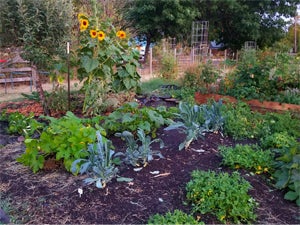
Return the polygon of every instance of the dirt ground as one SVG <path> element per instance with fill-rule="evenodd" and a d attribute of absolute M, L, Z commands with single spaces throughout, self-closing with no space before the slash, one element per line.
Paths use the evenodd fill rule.
<path fill-rule="evenodd" d="M 161 152 L 165 159 L 156 159 L 150 163 L 139 172 L 134 171 L 132 167 L 126 166 L 120 169 L 120 176 L 132 178 L 133 182 L 118 182 L 114 179 L 103 189 L 98 189 L 93 185 L 86 186 L 82 183 L 85 176 L 74 176 L 67 172 L 59 166 L 53 170 L 43 170 L 35 174 L 28 168 L 16 162 L 16 158 L 25 151 L 25 146 L 21 137 L 7 135 L 4 128 L 5 124 L 1 124 L 2 139 L 6 137 L 8 144 L 0 148 L 0 160 L 1 164 L 0 177 L 0 191 L 2 198 L 9 199 L 12 209 L 9 213 L 14 223 L 41 224 L 145 224 L 150 216 L 157 213 L 163 214 L 176 209 L 180 209 L 190 214 L 192 206 L 184 204 L 186 200 L 186 192 L 185 187 L 190 178 L 190 174 L 194 169 L 233 172 L 228 168 L 221 165 L 221 158 L 218 152 L 218 145 L 232 146 L 240 142 L 227 137 L 212 133 L 207 135 L 204 140 L 200 139 L 192 143 L 188 150 L 178 151 L 178 146 L 183 140 L 184 136 L 176 130 L 166 131 L 162 128 L 158 132 L 158 137 L 164 141 L 165 145 Z M 246 171 L 240 170 L 241 175 L 250 182 L 253 188 L 248 192 L 259 204 L 256 212 L 258 216 L 256 224 L 299 224 L 299 208 L 292 202 L 283 199 L 284 191 L 276 190 L 265 175 L 252 175 Z M 125 151 L 125 144 L 115 136 L 108 138 L 112 140 L 117 151 Z M 199 215 L 201 220 L 208 224 L 218 224 L 219 222 L 212 215 Z M 83 188 L 83 195 L 79 195 L 78 188 Z M 153 145 L 153 150 L 159 150 L 157 145 Z M 251 143 L 248 139 L 241 143 Z M 158 174 L 152 173 L 159 170 Z"/>

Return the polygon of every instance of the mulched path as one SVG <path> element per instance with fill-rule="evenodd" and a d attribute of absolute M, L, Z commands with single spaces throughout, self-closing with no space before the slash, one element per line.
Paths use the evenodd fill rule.
<path fill-rule="evenodd" d="M 86 176 L 74 176 L 59 167 L 54 170 L 44 170 L 34 174 L 26 167 L 14 161 L 26 149 L 21 138 L 11 137 L 11 141 L 0 149 L 0 160 L 1 164 L 0 177 L 0 197 L 10 199 L 13 209 L 10 214 L 16 223 L 43 224 L 145 224 L 150 216 L 156 213 L 164 213 L 178 209 L 190 213 L 191 206 L 184 204 L 186 195 L 185 186 L 190 179 L 190 174 L 194 169 L 233 172 L 228 168 L 221 165 L 221 158 L 218 152 L 218 145 L 234 146 L 238 142 L 228 137 L 224 137 L 220 134 L 208 133 L 204 140 L 200 139 L 192 143 L 188 150 L 178 151 L 178 147 L 185 137 L 176 130 L 168 131 L 159 128 L 157 136 L 164 141 L 165 146 L 161 151 L 165 159 L 156 159 L 151 162 L 139 172 L 134 171 L 132 167 L 122 167 L 119 175 L 124 177 L 133 178 L 133 182 L 118 182 L 114 179 L 103 189 L 98 189 L 93 185 L 85 186 L 82 181 Z M 248 172 L 241 170 L 243 177 L 249 181 L 253 187 L 249 193 L 260 204 L 256 212 L 258 216 L 256 223 L 261 224 L 298 224 L 299 210 L 295 203 L 283 199 L 284 191 L 276 190 L 264 175 L 252 175 Z M 125 151 L 125 145 L 121 140 L 115 137 L 111 137 L 116 150 Z M 212 215 L 201 215 L 201 220 L 208 224 L 218 224 L 219 222 Z M 83 193 L 81 198 L 78 193 L 78 188 L 83 188 Z M 153 145 L 152 150 L 159 150 L 157 145 Z M 246 139 L 243 143 L 252 143 Z M 159 174 L 152 173 L 159 170 Z"/>

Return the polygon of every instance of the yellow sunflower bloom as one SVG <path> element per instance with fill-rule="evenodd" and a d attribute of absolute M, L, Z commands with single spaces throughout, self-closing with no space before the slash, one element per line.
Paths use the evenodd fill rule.
<path fill-rule="evenodd" d="M 90 30 L 90 34 L 91 38 L 96 38 L 97 36 L 97 31 L 95 30 Z"/>
<path fill-rule="evenodd" d="M 105 33 L 102 31 L 100 31 L 97 33 L 98 37 L 99 42 L 100 41 L 104 40 L 105 36 Z"/>
<path fill-rule="evenodd" d="M 77 16 L 79 21 L 82 19 L 86 19 L 87 18 L 83 13 L 79 13 L 78 16 Z"/>
<path fill-rule="evenodd" d="M 88 28 L 89 24 L 89 21 L 86 19 L 81 19 L 80 22 L 80 31 L 84 31 Z"/>
<path fill-rule="evenodd" d="M 126 33 L 124 31 L 120 30 L 121 31 L 118 31 L 116 35 L 118 36 L 116 37 L 120 37 L 118 38 L 122 39 L 126 38 Z"/>

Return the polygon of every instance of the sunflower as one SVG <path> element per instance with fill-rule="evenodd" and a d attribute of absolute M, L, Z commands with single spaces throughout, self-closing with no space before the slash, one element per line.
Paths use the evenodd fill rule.
<path fill-rule="evenodd" d="M 81 19 L 85 19 L 88 18 L 84 15 L 86 14 L 80 13 L 79 12 L 78 17 L 77 15 L 79 22 Z"/>
<path fill-rule="evenodd" d="M 81 19 L 80 22 L 80 31 L 84 31 L 88 28 L 89 24 L 89 21 L 86 19 Z"/>
<path fill-rule="evenodd" d="M 116 35 L 118 35 L 116 36 L 122 39 L 126 38 L 126 33 L 124 31 L 120 30 L 121 31 L 118 31 Z"/>
<path fill-rule="evenodd" d="M 95 30 L 90 30 L 90 34 L 91 38 L 96 38 L 97 36 L 97 31 Z"/>
<path fill-rule="evenodd" d="M 102 31 L 100 31 L 97 33 L 98 37 L 99 42 L 100 41 L 104 40 L 105 36 L 105 33 Z"/>

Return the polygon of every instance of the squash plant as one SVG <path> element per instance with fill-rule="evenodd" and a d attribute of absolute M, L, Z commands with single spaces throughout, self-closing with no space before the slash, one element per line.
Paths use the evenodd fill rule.
<path fill-rule="evenodd" d="M 158 128 L 164 125 L 168 125 L 173 121 L 169 118 L 172 117 L 172 111 L 177 109 L 172 109 L 161 106 L 157 108 L 149 107 L 142 107 L 140 108 L 138 102 L 131 102 L 123 105 L 106 117 L 105 116 L 103 126 L 109 133 L 121 132 L 127 130 L 135 133 L 138 129 L 142 129 L 147 134 L 151 133 L 152 137 L 156 137 L 156 132 Z"/>
<path fill-rule="evenodd" d="M 25 153 L 20 156 L 17 161 L 31 168 L 35 172 L 43 168 L 45 160 L 49 157 L 55 156 L 55 160 L 62 160 L 66 169 L 70 172 L 72 162 L 79 158 L 83 158 L 87 156 L 87 151 L 80 151 L 83 149 L 87 149 L 87 145 L 95 142 L 96 138 L 96 128 L 100 130 L 105 134 L 104 130 L 96 124 L 94 128 L 87 122 L 92 122 L 91 120 L 81 119 L 77 117 L 71 112 L 67 112 L 65 116 L 59 119 L 48 117 L 43 117 L 51 122 L 49 126 L 43 131 L 38 139 L 27 138 L 25 141 L 26 148 Z"/>

